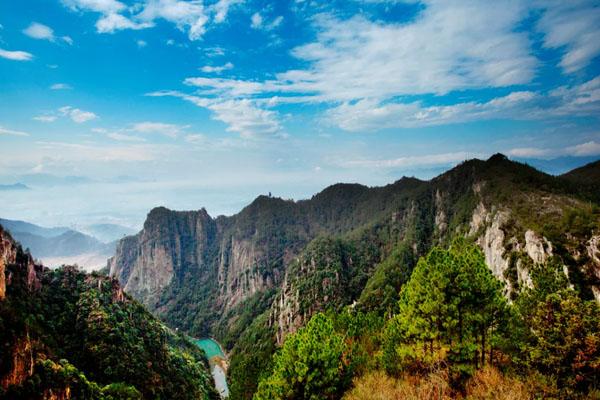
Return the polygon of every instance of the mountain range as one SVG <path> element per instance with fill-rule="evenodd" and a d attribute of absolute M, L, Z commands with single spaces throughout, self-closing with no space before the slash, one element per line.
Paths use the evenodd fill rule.
<path fill-rule="evenodd" d="M 369 187 L 358 184 L 335 184 L 307 200 L 295 201 L 262 195 L 234 216 L 211 217 L 205 209 L 194 211 L 174 211 L 161 207 L 151 210 L 140 233 L 120 240 L 109 263 L 110 276 L 117 278 L 125 290 L 168 324 L 197 336 L 215 336 L 231 355 L 230 377 L 232 398 L 250 398 L 255 391 L 258 377 L 270 362 L 272 354 L 288 335 L 303 326 L 315 313 L 352 304 L 360 309 L 385 313 L 394 308 L 402 285 L 409 277 L 417 259 L 427 253 L 432 246 L 447 246 L 455 237 L 465 237 L 477 244 L 485 256 L 486 265 L 504 285 L 504 294 L 510 300 L 532 284 L 531 269 L 552 259 L 559 259 L 570 284 L 586 298 L 600 300 L 600 261 L 599 162 L 593 163 L 560 176 L 552 176 L 497 154 L 486 160 L 469 160 L 429 181 L 405 177 L 384 187 Z"/>
<path fill-rule="evenodd" d="M 87 270 L 93 270 L 105 267 L 107 259 L 113 255 L 115 250 L 116 240 L 134 232 L 131 229 L 113 224 L 95 224 L 81 227 L 86 233 L 66 227 L 54 227 L 48 228 L 22 221 L 4 219 L 0 218 L 0 225 L 10 232 L 12 236 L 47 266 L 54 267 L 61 265 L 72 265 L 76 264 Z"/>

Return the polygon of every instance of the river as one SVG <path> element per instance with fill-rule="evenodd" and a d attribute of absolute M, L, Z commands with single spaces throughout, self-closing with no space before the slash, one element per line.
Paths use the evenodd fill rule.
<path fill-rule="evenodd" d="M 210 338 L 205 338 L 201 339 L 194 339 L 193 342 L 204 351 L 209 361 L 212 375 L 215 383 L 215 386 L 222 399 L 229 397 L 229 390 L 226 378 L 227 363 L 227 359 L 219 343 Z"/>

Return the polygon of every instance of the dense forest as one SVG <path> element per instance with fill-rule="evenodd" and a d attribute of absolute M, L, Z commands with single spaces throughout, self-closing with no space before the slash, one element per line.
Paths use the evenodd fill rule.
<path fill-rule="evenodd" d="M 267 371 L 263 371 L 254 400 L 279 399 L 436 399 L 457 398 L 480 399 L 591 398 L 600 397 L 600 308 L 596 300 L 582 300 L 580 292 L 570 287 L 559 264 L 553 260 L 533 268 L 534 287 L 524 290 L 513 303 L 503 296 L 502 285 L 490 272 L 480 249 L 464 240 L 457 240 L 447 249 L 435 247 L 418 261 L 408 281 L 402 287 L 391 315 L 386 308 L 360 310 L 352 306 L 313 315 L 306 325 L 287 337 L 281 348 L 277 350 Z"/>
<path fill-rule="evenodd" d="M 86 274 L 69 265 L 53 271 L 35 264 L 31 256 L 18 245 L 0 225 L 0 270 L 2 274 L 0 304 L 0 398 L 13 399 L 96 399 L 101 400 L 132 399 L 217 399 L 204 354 L 183 336 L 175 333 L 150 314 L 143 306 L 123 292 L 117 281 L 99 274 Z"/>
<path fill-rule="evenodd" d="M 5 292 L 0 304 L 1 350 L 0 370 L 2 395 L 7 398 L 61 398 L 127 399 L 216 398 L 204 355 L 182 333 L 198 338 L 209 336 L 219 341 L 227 354 L 230 399 L 298 399 L 471 399 L 600 398 L 600 208 L 596 188 L 597 162 L 555 178 L 498 154 L 485 161 L 470 160 L 427 182 L 407 177 L 387 186 L 371 188 L 355 184 L 336 184 L 307 200 L 297 202 L 262 195 L 235 216 L 211 218 L 205 210 L 178 212 L 161 207 L 151 210 L 141 232 L 123 239 L 104 273 L 85 274 L 70 266 L 51 271 L 38 265 L 6 233 L 4 262 Z"/>
<path fill-rule="evenodd" d="M 149 213 L 142 232 L 122 240 L 109 264 L 111 273 L 128 291 L 168 324 L 197 337 L 212 336 L 221 342 L 229 356 L 228 379 L 231 399 L 274 398 L 369 398 L 372 389 L 386 384 L 390 391 L 384 398 L 474 397 L 491 399 L 500 394 L 484 392 L 495 386 L 507 389 L 506 398 L 571 397 L 596 396 L 599 361 L 597 347 L 597 302 L 600 297 L 600 211 L 597 187 L 598 163 L 593 163 L 561 176 L 552 176 L 498 154 L 486 160 L 469 160 L 429 181 L 406 177 L 383 187 L 368 187 L 357 184 L 334 184 L 307 200 L 295 201 L 261 195 L 236 215 L 211 218 L 206 211 L 172 211 L 160 206 Z"/>

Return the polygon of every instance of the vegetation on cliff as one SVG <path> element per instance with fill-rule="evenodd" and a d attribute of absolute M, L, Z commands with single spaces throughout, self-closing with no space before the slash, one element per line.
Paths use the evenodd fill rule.
<path fill-rule="evenodd" d="M 174 333 L 153 316 L 141 305 L 123 292 L 117 280 L 96 274 L 86 274 L 73 267 L 65 267 L 55 270 L 38 268 L 33 276 L 26 266 L 33 260 L 17 245 L 17 256 L 7 262 L 5 274 L 10 278 L 6 290 L 6 298 L 0 302 L 0 397 L 37 399 L 51 397 L 81 399 L 130 399 L 153 398 L 204 399 L 216 398 L 203 352 L 183 337 Z"/>
<path fill-rule="evenodd" d="M 538 265 L 534 274 L 534 286 L 521 294 L 517 302 L 509 304 L 503 296 L 500 282 L 490 273 L 480 249 L 460 239 L 447 250 L 435 247 L 419 261 L 409 281 L 403 286 L 395 312 L 391 318 L 375 313 L 365 314 L 350 307 L 340 312 L 316 313 L 305 326 L 287 337 L 283 345 L 275 354 L 271 371 L 261 378 L 254 399 L 339 399 L 346 393 L 346 399 L 383 399 L 412 398 L 416 399 L 465 397 L 474 399 L 509 398 L 594 398 L 600 394 L 600 307 L 595 300 L 582 300 L 579 292 L 569 287 L 563 273 L 548 265 Z"/>
<path fill-rule="evenodd" d="M 369 369 L 349 373 L 356 377 L 371 370 L 385 369 L 392 375 L 417 358 L 416 348 L 433 343 L 425 360 L 438 359 L 452 391 L 456 382 L 468 389 L 470 376 L 482 382 L 495 376 L 494 368 L 482 372 L 480 368 L 507 356 L 510 370 L 539 371 L 521 348 L 534 346 L 535 339 L 525 334 L 514 341 L 503 328 L 522 333 L 528 331 L 517 306 L 533 283 L 536 265 L 543 270 L 559 266 L 570 288 L 583 303 L 600 296 L 598 237 L 600 230 L 600 207 L 590 184 L 597 173 L 593 164 L 576 172 L 587 180 L 582 183 L 569 176 L 553 177 L 498 154 L 487 160 L 469 160 L 427 182 L 405 177 L 390 185 L 371 188 L 356 184 L 335 184 L 310 199 L 296 202 L 262 195 L 236 215 L 211 219 L 205 211 L 177 212 L 161 208 L 152 211 L 142 233 L 122 241 L 110 272 L 138 290 L 134 294 L 170 325 L 196 336 L 213 335 L 223 343 L 230 356 L 230 386 L 232 399 L 250 399 L 274 366 L 273 351 L 285 345 L 285 338 L 305 326 L 314 314 L 327 312 L 336 330 L 346 335 L 339 317 L 347 306 L 371 321 L 370 339 L 354 332 L 352 355 L 368 361 Z M 427 280 L 426 288 L 449 302 L 439 316 L 409 310 L 420 302 L 416 283 L 410 284 L 414 270 L 432 279 L 440 274 L 430 252 L 436 246 L 450 277 L 438 287 Z M 145 296 L 142 282 L 131 274 L 137 269 L 137 276 L 155 276 L 169 270 L 173 277 L 152 296 Z M 477 245 L 485 255 L 484 261 L 472 254 L 465 259 L 454 247 L 456 237 Z M 408 322 L 400 323 L 401 318 L 419 320 L 424 332 L 407 334 Z M 468 294 L 447 283 L 456 279 L 476 292 Z M 395 324 L 402 341 L 390 342 L 390 324 Z M 423 326 L 425 320 L 443 318 L 447 326 Z M 384 367 L 384 354 L 396 356 L 396 367 Z M 477 281 L 464 280 L 463 267 L 477 276 Z M 404 306 L 411 317 L 401 317 L 399 301 Z M 167 269 L 155 270 L 166 256 Z M 427 303 L 437 303 L 434 296 Z"/>

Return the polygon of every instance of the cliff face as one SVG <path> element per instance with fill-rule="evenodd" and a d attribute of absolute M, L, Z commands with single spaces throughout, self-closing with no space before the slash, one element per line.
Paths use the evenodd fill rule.
<path fill-rule="evenodd" d="M 207 268 L 208 260 L 216 243 L 216 222 L 203 210 L 196 212 L 172 212 L 164 208 L 156 208 L 149 214 L 143 230 L 135 236 L 126 238 L 118 244 L 115 256 L 109 260 L 110 275 L 118 278 L 123 284 L 126 291 L 147 305 L 154 305 L 164 289 L 174 278 L 183 276 L 187 269 L 192 268 L 201 270 Z"/>
<path fill-rule="evenodd" d="M 32 257 L 24 251 L 0 225 L 0 302 L 6 302 L 13 286 L 17 285 L 25 288 L 29 294 L 41 289 L 41 275 L 43 267 L 35 264 Z M 33 374 L 34 362 L 32 341 L 27 330 L 15 340 L 5 340 L 1 352 L 8 357 L 0 361 L 0 388 L 5 389 L 12 385 L 20 385 Z"/>
<path fill-rule="evenodd" d="M 600 300 L 600 270 L 598 246 L 599 216 L 585 190 L 576 190 L 562 178 L 555 178 L 497 155 L 486 161 L 471 160 L 428 182 L 406 178 L 385 187 L 370 188 L 359 185 L 333 185 L 309 200 L 295 202 L 261 196 L 237 215 L 212 219 L 205 211 L 177 212 L 161 208 L 151 211 L 142 231 L 135 236 L 123 239 L 110 263 L 111 275 L 119 279 L 127 291 L 153 309 L 169 322 L 197 334 L 210 334 L 216 322 L 230 330 L 239 315 L 244 313 L 244 303 L 272 289 L 278 290 L 269 311 L 271 324 L 279 328 L 278 339 L 300 326 L 306 318 L 327 305 L 348 304 L 356 300 L 373 272 L 400 242 L 410 247 L 415 257 L 422 255 L 434 244 L 446 245 L 456 235 L 471 237 L 479 244 L 494 275 L 506 283 L 506 296 L 513 296 L 522 288 L 531 285 L 530 270 L 534 265 L 556 258 L 563 263 L 565 273 L 574 284 Z M 338 254 L 330 247 L 322 254 L 316 254 L 312 242 L 322 236 L 343 238 L 342 252 Z M 577 220 L 592 220 L 583 230 Z M 340 258 L 332 264 L 333 256 Z"/>
<path fill-rule="evenodd" d="M 41 288 L 40 277 L 37 275 L 41 272 L 42 267 L 34 263 L 33 259 L 29 254 L 25 254 L 8 233 L 0 225 L 0 301 L 6 297 L 7 286 L 11 284 L 13 274 L 7 270 L 7 265 L 20 263 L 26 271 L 25 275 L 28 288 L 32 290 Z"/>

